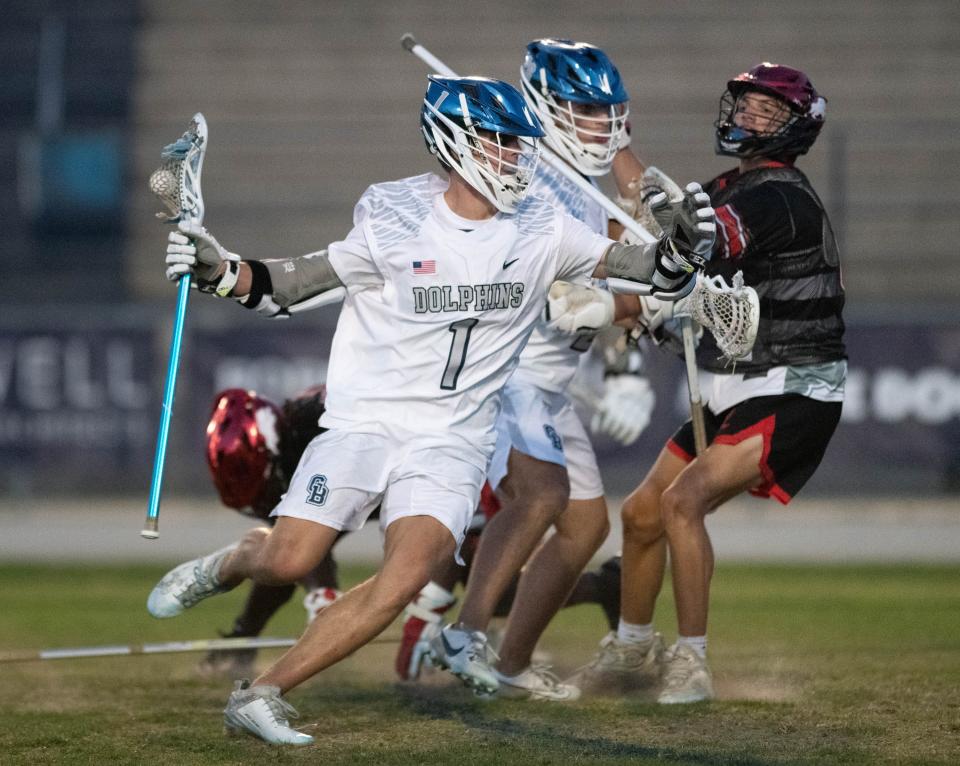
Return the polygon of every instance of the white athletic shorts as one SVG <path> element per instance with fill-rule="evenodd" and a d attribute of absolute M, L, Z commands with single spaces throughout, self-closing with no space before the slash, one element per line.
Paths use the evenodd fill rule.
<path fill-rule="evenodd" d="M 289 489 L 271 515 L 306 519 L 339 530 L 353 531 L 361 528 L 377 505 L 381 505 L 380 526 L 384 530 L 396 519 L 413 516 L 431 516 L 448 528 L 456 541 L 458 562 L 459 549 L 479 501 L 488 455 L 464 442 L 444 441 L 398 430 L 377 427 L 361 431 L 334 429 L 315 437 L 307 447 L 290 482 Z"/>
<path fill-rule="evenodd" d="M 503 390 L 502 410 L 497 422 L 497 442 L 487 478 L 494 490 L 506 475 L 511 448 L 537 459 L 565 466 L 568 474 L 571 500 L 595 499 L 605 494 L 594 450 L 582 422 L 574 411 L 571 401 L 565 394 L 548 391 L 514 375 Z"/>

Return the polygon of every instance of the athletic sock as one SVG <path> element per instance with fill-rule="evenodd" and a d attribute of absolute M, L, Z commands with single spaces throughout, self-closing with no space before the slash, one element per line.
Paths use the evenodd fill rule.
<path fill-rule="evenodd" d="M 617 632 L 617 637 L 620 642 L 636 644 L 646 644 L 652 641 L 654 634 L 653 623 L 640 625 L 628 623 L 621 618 L 618 625 Z"/>
<path fill-rule="evenodd" d="M 677 643 L 679 645 L 684 645 L 690 647 L 697 653 L 700 658 L 705 658 L 706 653 L 707 639 L 705 635 L 701 636 L 694 636 L 690 637 L 686 636 L 678 636 Z"/>

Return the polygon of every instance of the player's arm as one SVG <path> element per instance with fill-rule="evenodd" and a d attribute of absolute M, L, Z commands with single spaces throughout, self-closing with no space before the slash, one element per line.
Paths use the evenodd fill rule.
<path fill-rule="evenodd" d="M 194 275 L 199 290 L 223 297 L 233 297 L 244 306 L 269 316 L 278 316 L 342 300 L 345 293 L 344 284 L 331 262 L 328 252 L 324 250 L 295 258 L 260 260 L 245 260 L 227 250 L 202 226 L 184 221 L 169 237 L 166 260 L 168 280 L 177 281 L 185 272 Z"/>
<path fill-rule="evenodd" d="M 657 194 L 650 202 L 650 207 L 665 233 L 656 242 L 629 244 L 617 242 L 610 243 L 593 274 L 595 278 L 623 280 L 637 284 L 636 293 L 655 295 L 666 300 L 674 300 L 687 294 L 693 289 L 695 269 L 701 267 L 710 257 L 716 234 L 715 215 L 708 196 L 697 183 L 690 183 L 681 198 L 671 201 L 666 194 Z"/>

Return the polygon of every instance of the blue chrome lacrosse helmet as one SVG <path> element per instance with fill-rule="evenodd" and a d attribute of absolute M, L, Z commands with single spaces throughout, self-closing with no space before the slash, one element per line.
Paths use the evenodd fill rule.
<path fill-rule="evenodd" d="M 629 97 L 617 69 L 602 50 L 590 44 L 561 39 L 546 38 L 530 42 L 520 71 L 524 97 L 544 126 L 547 145 L 582 173 L 591 177 L 608 173 L 615 154 L 626 140 Z"/>
<path fill-rule="evenodd" d="M 540 122 L 530 110 L 519 91 L 509 83 L 481 77 L 442 77 L 431 74 L 421 111 L 421 129 L 428 148 L 449 169 L 457 173 L 502 212 L 513 213 L 533 178 L 539 154 L 538 139 L 544 135 Z"/>

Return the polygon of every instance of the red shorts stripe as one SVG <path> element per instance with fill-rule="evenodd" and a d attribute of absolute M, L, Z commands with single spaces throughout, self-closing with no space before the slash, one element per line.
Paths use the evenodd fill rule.
<path fill-rule="evenodd" d="M 688 463 L 693 461 L 695 456 L 690 454 L 674 441 L 675 440 L 669 439 L 665 447 L 673 454 Z"/>
<path fill-rule="evenodd" d="M 786 505 L 808 481 L 819 464 L 840 418 L 841 404 L 837 402 L 822 402 L 793 394 L 786 394 L 746 400 L 719 414 L 714 414 L 707 407 L 704 412 L 708 443 L 735 445 L 754 435 L 760 435 L 763 441 L 757 468 L 760 475 L 759 485 L 750 492 L 756 496 L 773 498 Z M 668 450 L 687 462 L 693 461 L 694 445 L 692 422 L 686 421 L 666 444 Z"/>
<path fill-rule="evenodd" d="M 772 439 L 776 426 L 776 415 L 774 414 L 736 433 L 721 433 L 715 437 L 713 443 L 718 444 L 736 445 L 755 435 L 761 435 L 763 443 L 762 453 L 758 465 L 763 481 L 761 485 L 750 490 L 750 493 L 760 497 L 768 497 L 773 496 L 785 504 L 791 499 L 789 495 L 780 490 L 780 494 L 786 495 L 786 500 L 772 492 L 773 487 L 777 487 L 776 478 L 772 469 L 769 464 L 769 457 L 772 447 Z"/>

